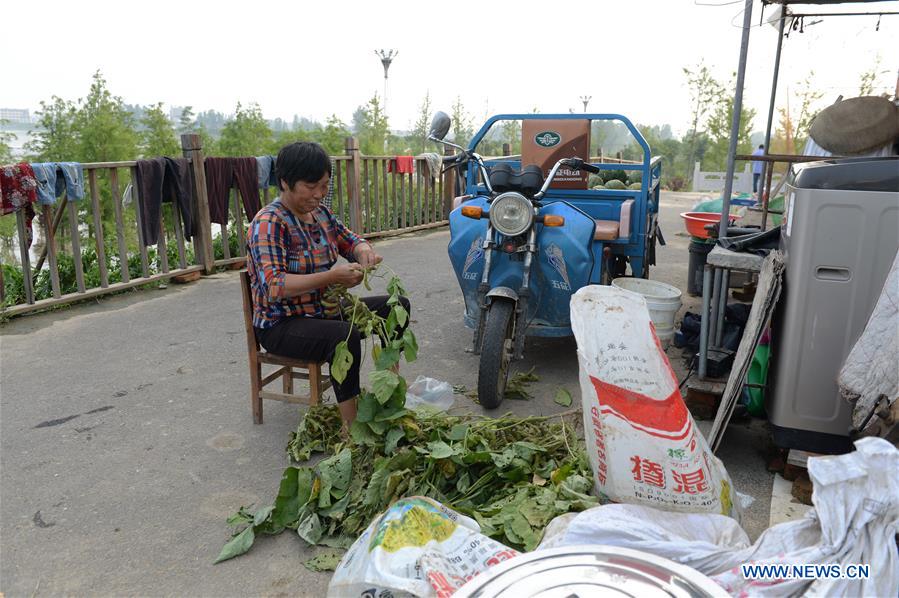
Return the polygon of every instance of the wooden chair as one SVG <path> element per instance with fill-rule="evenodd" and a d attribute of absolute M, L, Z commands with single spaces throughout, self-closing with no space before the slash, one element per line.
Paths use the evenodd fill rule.
<path fill-rule="evenodd" d="M 239 272 L 243 303 L 244 320 L 247 339 L 251 389 L 250 394 L 254 423 L 259 424 L 263 422 L 263 399 L 312 405 L 319 404 L 323 392 L 331 386 L 330 378 L 323 378 L 320 362 L 308 361 L 284 357 L 267 352 L 261 348 L 255 336 L 252 322 L 253 314 L 252 292 L 248 274 L 246 270 Z M 293 379 L 308 380 L 310 392 L 306 395 L 294 395 Z M 263 389 L 281 376 L 283 393 L 267 391 Z M 272 373 L 262 377 L 262 364 L 281 366 Z"/>

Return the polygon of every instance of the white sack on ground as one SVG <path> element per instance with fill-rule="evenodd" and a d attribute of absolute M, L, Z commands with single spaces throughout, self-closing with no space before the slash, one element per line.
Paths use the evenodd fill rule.
<path fill-rule="evenodd" d="M 717 513 L 739 518 L 740 509 L 732 483 L 723 465 L 710 450 L 682 399 L 674 373 L 655 333 L 644 298 L 638 294 L 612 287 L 595 285 L 582 288 L 571 299 L 572 326 L 578 347 L 580 384 L 587 450 L 594 476 L 596 492 L 614 502 L 652 506 L 671 511 Z"/>
<path fill-rule="evenodd" d="M 635 505 L 604 505 L 573 515 L 562 516 L 550 523 L 539 549 L 570 545 L 596 544 L 613 545 L 646 551 L 692 567 L 709 576 L 734 596 L 896 596 L 899 591 L 899 557 L 895 540 L 899 527 L 899 449 L 881 438 L 866 438 L 856 442 L 856 451 L 847 455 L 809 458 L 809 474 L 814 484 L 813 509 L 803 519 L 780 524 L 767 529 L 752 546 L 735 521 L 718 515 L 681 514 Z M 744 579 L 740 565 L 765 564 L 870 565 L 870 579 L 800 579 L 758 580 Z"/>

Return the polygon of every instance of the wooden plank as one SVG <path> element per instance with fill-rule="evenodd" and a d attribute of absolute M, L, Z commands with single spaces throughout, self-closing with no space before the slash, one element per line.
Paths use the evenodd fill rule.
<path fill-rule="evenodd" d="M 102 162 L 86 163 L 82 164 L 83 169 L 88 171 L 100 169 L 123 168 L 127 167 L 128 168 L 136 166 L 136 161 L 112 161 L 108 162 Z"/>
<path fill-rule="evenodd" d="M 205 170 L 201 137 L 196 133 L 181 134 L 181 143 L 183 156 L 191 161 L 191 181 L 195 199 L 191 212 L 196 234 L 193 238 L 192 242 L 197 262 L 204 265 L 206 274 L 211 274 L 214 269 L 214 257 L 213 252 L 212 229 L 210 218 Z"/>
<path fill-rule="evenodd" d="M 399 219 L 396 183 L 396 175 L 395 171 L 391 173 L 391 202 L 392 208 L 391 229 L 395 229 L 399 228 Z"/>
<path fill-rule="evenodd" d="M 367 239 L 381 238 L 395 236 L 420 231 L 443 227 L 449 224 L 449 220 L 443 220 L 441 221 L 419 225 L 406 228 L 387 231 L 378 232 L 367 235 Z"/>
<path fill-rule="evenodd" d="M 374 192 L 374 209 L 375 223 L 371 230 L 380 231 L 382 227 L 381 220 L 381 202 L 380 179 L 380 168 L 381 160 L 374 160 L 372 163 L 372 185 Z"/>
<path fill-rule="evenodd" d="M 246 264 L 246 257 L 230 257 L 232 258 L 222 259 L 216 260 L 214 264 L 217 267 L 225 267 L 230 266 L 236 264 Z"/>
<path fill-rule="evenodd" d="M 345 151 L 350 160 L 347 169 L 347 197 L 349 216 L 349 226 L 353 231 L 361 233 L 364 232 L 361 214 L 361 185 L 360 162 L 361 161 L 358 140 L 354 137 L 347 137 L 345 145 Z"/>
<path fill-rule="evenodd" d="M 430 172 L 428 173 L 428 181 L 430 185 L 431 193 L 431 208 L 433 212 L 433 221 L 435 222 L 441 219 L 439 196 L 437 186 L 437 179 L 431 177 Z"/>
<path fill-rule="evenodd" d="M 427 220 L 425 218 L 425 214 L 423 210 L 423 201 L 422 176 L 420 170 L 415 172 L 416 186 L 416 190 L 419 224 L 428 224 Z"/>
<path fill-rule="evenodd" d="M 288 403 L 310 405 L 313 398 L 309 397 L 303 397 L 296 395 L 288 395 L 281 393 L 276 393 L 274 392 L 261 390 L 258 395 L 265 400 L 273 400 Z"/>
<path fill-rule="evenodd" d="M 399 175 L 400 183 L 400 216 L 401 228 L 407 228 L 407 207 L 405 185 L 405 177 L 404 173 Z"/>
<path fill-rule="evenodd" d="M 388 177 L 387 172 L 388 160 L 382 160 L 381 180 L 383 204 L 383 215 L 381 221 L 382 227 L 385 231 L 391 229 L 390 220 L 390 204 L 388 192 Z"/>
<path fill-rule="evenodd" d="M 167 273 L 153 275 L 145 279 L 137 279 L 124 283 L 114 283 L 105 288 L 98 287 L 87 290 L 83 293 L 72 293 L 56 298 L 41 300 L 28 305 L 23 304 L 10 307 L 0 311 L 7 316 L 16 316 L 38 310 L 56 307 L 102 296 L 108 294 L 118 292 L 162 280 L 166 280 L 175 276 L 192 272 L 199 272 L 203 270 L 203 266 L 198 265 L 182 270 L 177 270 Z"/>
<path fill-rule="evenodd" d="M 102 214 L 99 201 L 99 195 L 97 184 L 96 170 L 88 170 L 88 179 L 94 227 L 94 232 L 100 279 L 100 285 L 104 288 L 109 285 L 108 274 L 106 259 L 104 233 L 102 223 Z M 114 195 L 113 201 L 118 201 Z"/>
<path fill-rule="evenodd" d="M 235 214 L 235 220 L 237 227 L 238 255 L 246 257 L 246 243 L 244 223 L 244 216 L 241 204 L 236 187 L 233 191 L 233 207 Z"/>
<path fill-rule="evenodd" d="M 52 209 L 47 205 L 42 205 L 44 236 L 50 271 L 52 292 L 54 297 L 60 297 L 61 295 L 54 227 L 52 226 L 53 214 Z"/>
<path fill-rule="evenodd" d="M 344 215 L 344 206 L 343 187 L 342 174 L 344 169 L 341 161 L 335 161 L 335 171 L 334 176 L 336 176 L 336 196 L 332 200 L 332 207 L 336 207 L 336 211 L 334 212 L 338 219 L 346 222 L 346 218 Z M 336 198 L 336 204 L 334 201 Z"/>
<path fill-rule="evenodd" d="M 137 232 L 142 273 L 143 278 L 149 277 L 148 257 L 145 239 L 143 235 L 142 218 L 140 207 L 139 192 L 139 188 L 137 184 L 136 167 L 131 167 L 132 196 L 133 198 L 132 204 L 134 208 L 136 219 Z"/>
<path fill-rule="evenodd" d="M 231 259 L 230 246 L 230 242 L 227 224 L 220 224 L 220 235 L 222 240 L 223 256 L 225 260 Z"/>
<path fill-rule="evenodd" d="M 182 222 L 179 208 L 173 204 L 172 209 L 176 241 L 176 245 L 178 252 L 178 260 L 179 268 L 186 268 L 186 262 L 185 241 L 182 229 Z"/>
<path fill-rule="evenodd" d="M 56 211 L 52 219 L 52 225 L 51 232 L 54 237 L 64 214 L 66 210 L 65 209 L 68 202 L 67 197 L 64 195 L 61 201 L 57 205 Z M 41 269 L 47 255 L 47 245 L 45 244 L 41 251 L 34 269 L 35 272 L 39 272 Z"/>
<path fill-rule="evenodd" d="M 415 209 L 415 190 L 413 174 L 405 175 L 403 176 L 408 176 L 408 185 L 407 189 L 408 193 L 408 203 L 410 215 L 409 216 L 409 226 L 414 227 L 420 224 L 417 220 Z"/>
<path fill-rule="evenodd" d="M 164 222 L 164 210 L 161 209 L 160 212 L 158 240 L 157 241 L 157 260 L 163 273 L 169 273 L 169 267 L 167 250 L 166 233 Z M 173 211 L 177 211 L 173 205 Z"/>
<path fill-rule="evenodd" d="M 27 303 L 31 304 L 35 303 L 34 291 L 29 252 L 29 248 L 26 242 L 27 234 L 23 210 L 21 209 L 16 212 L 17 231 L 18 235 L 20 252 L 23 274 L 23 280 Z"/>
<path fill-rule="evenodd" d="M 123 217 L 118 185 L 118 176 L 116 167 L 109 170 L 110 178 L 110 183 L 115 217 L 117 238 L 119 253 L 121 280 L 127 284 L 130 280 L 127 249 L 124 233 Z M 131 198 L 135 197 L 134 192 Z"/>
<path fill-rule="evenodd" d="M 371 222 L 371 210 L 369 176 L 369 159 L 362 159 L 363 172 L 362 181 L 362 186 L 364 190 L 363 217 L 364 221 L 363 226 L 363 231 L 366 233 L 372 231 Z"/>
<path fill-rule="evenodd" d="M 74 203 L 70 201 L 68 204 L 68 212 L 69 216 L 71 240 L 73 255 L 73 259 L 76 277 L 76 282 L 78 290 L 83 293 L 85 289 L 82 255 L 81 255 L 78 211 Z"/>

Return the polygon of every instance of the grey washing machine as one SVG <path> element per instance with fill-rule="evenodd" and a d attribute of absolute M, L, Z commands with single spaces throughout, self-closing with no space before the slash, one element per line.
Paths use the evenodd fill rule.
<path fill-rule="evenodd" d="M 776 445 L 821 453 L 838 453 L 852 449 L 849 440 L 851 405 L 840 397 L 836 380 L 842 364 L 862 332 L 880 294 L 899 245 L 899 158 L 865 159 L 838 159 L 805 164 L 786 188 L 786 216 L 780 237 L 786 260 L 784 291 L 772 320 L 772 347 L 766 407 Z"/>

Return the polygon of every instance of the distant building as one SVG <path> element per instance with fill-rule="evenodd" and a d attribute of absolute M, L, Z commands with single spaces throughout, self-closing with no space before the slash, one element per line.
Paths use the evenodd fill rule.
<path fill-rule="evenodd" d="M 28 109 L 4 108 L 0 108 L 0 120 L 6 120 L 12 123 L 30 124 L 31 122 L 30 114 Z"/>

